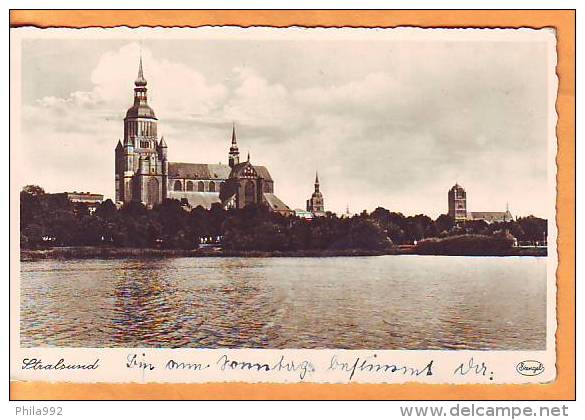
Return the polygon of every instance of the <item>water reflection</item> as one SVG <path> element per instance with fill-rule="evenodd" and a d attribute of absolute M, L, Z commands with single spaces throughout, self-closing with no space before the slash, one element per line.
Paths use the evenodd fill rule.
<path fill-rule="evenodd" d="M 183 322 L 183 314 L 177 310 L 183 306 L 180 296 L 173 284 L 161 276 L 152 276 L 151 273 L 165 269 L 157 262 L 154 266 L 148 261 L 133 267 L 126 267 L 121 270 L 112 294 L 113 306 L 111 313 L 103 313 L 109 319 L 103 319 L 100 324 L 107 328 L 102 332 L 110 336 L 115 343 L 123 346 L 132 347 L 142 345 L 155 347 L 158 343 L 158 337 L 165 337 L 166 347 L 180 347 L 187 344 L 180 332 L 180 326 Z"/>
<path fill-rule="evenodd" d="M 354 348 L 407 349 L 544 349 L 546 317 L 546 260 L 541 258 L 485 258 L 389 256 L 355 258 L 278 258 L 256 259 L 226 258 L 192 258 L 139 260 L 45 261 L 23 263 L 21 286 L 21 341 L 23 346 L 110 347 Z"/>

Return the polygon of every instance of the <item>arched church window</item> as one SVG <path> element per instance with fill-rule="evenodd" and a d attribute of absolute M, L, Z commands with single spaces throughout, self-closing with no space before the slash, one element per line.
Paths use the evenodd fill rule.
<path fill-rule="evenodd" d="M 188 181 L 186 185 L 186 190 L 188 191 L 192 191 L 194 190 L 194 186 L 192 181 Z"/>
<path fill-rule="evenodd" d="M 199 192 L 203 192 L 205 191 L 205 187 L 203 182 L 201 181 L 199 181 L 198 184 L 198 190 Z"/>
<path fill-rule="evenodd" d="M 208 187 L 208 191 L 211 192 L 215 192 L 215 183 L 212 181 L 210 181 Z"/>
<path fill-rule="evenodd" d="M 173 189 L 176 191 L 182 191 L 182 185 L 180 181 L 178 180 L 176 181 L 175 181 Z"/>

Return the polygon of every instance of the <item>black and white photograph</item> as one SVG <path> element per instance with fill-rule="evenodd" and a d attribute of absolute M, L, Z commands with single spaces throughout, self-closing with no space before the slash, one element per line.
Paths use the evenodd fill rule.
<path fill-rule="evenodd" d="M 44 370 L 79 367 L 93 371 L 88 381 L 202 381 L 333 382 L 538 383 L 555 379 L 556 165 L 556 43 L 554 29 L 446 29 L 258 28 L 210 27 L 194 29 L 130 28 L 74 30 L 21 28 L 12 33 L 11 198 L 17 203 L 16 274 L 12 287 L 18 378 L 34 378 Z"/>

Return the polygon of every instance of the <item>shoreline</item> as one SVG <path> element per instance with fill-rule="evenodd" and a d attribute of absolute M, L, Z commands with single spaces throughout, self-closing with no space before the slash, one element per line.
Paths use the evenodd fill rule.
<path fill-rule="evenodd" d="M 356 249 L 342 250 L 311 250 L 289 251 L 233 251 L 213 249 L 195 249 L 191 250 L 171 249 L 136 248 L 90 247 L 59 247 L 35 250 L 21 249 L 20 254 L 20 261 L 27 262 L 49 259 L 63 260 L 82 259 L 149 258 L 214 257 L 220 258 L 229 257 L 260 258 L 275 257 L 314 258 L 337 257 L 355 257 L 393 255 L 459 256 L 491 257 L 496 256 L 520 256 L 543 257 L 547 256 L 547 248 L 513 248 L 506 252 L 487 252 L 480 254 L 423 253 L 417 252 L 414 246 L 401 246 L 388 250 L 381 251 Z"/>

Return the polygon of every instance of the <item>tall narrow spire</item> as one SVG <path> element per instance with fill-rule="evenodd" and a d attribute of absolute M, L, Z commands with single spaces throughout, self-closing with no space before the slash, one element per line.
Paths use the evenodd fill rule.
<path fill-rule="evenodd" d="M 247 158 L 247 162 L 250 162 L 250 153 L 248 150 Z"/>
<path fill-rule="evenodd" d="M 320 185 L 318 176 L 318 172 L 316 170 L 315 185 L 314 183 L 315 191 L 315 192 L 319 192 L 319 187 Z"/>
<path fill-rule="evenodd" d="M 232 129 L 232 133 L 231 146 L 229 150 L 228 159 L 229 165 L 232 169 L 235 165 L 239 164 L 239 151 L 237 143 L 235 124 L 235 122 L 233 122 Z"/>
<path fill-rule="evenodd" d="M 235 126 L 235 122 L 233 122 L 232 139 L 231 144 L 232 142 L 232 146 L 237 146 L 236 131 Z"/>
<path fill-rule="evenodd" d="M 145 78 L 144 77 L 143 72 L 142 57 L 142 53 L 140 53 L 139 66 L 137 79 L 135 81 L 135 85 L 138 86 L 146 86 L 147 83 Z"/>

